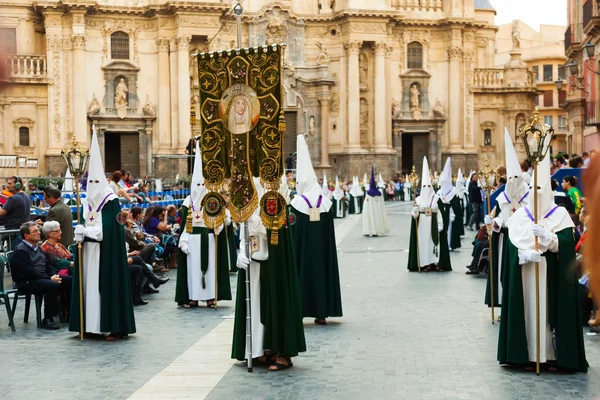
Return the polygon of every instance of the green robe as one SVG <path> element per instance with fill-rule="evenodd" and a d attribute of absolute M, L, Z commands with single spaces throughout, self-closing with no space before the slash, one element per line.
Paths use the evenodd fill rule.
<path fill-rule="evenodd" d="M 309 222 L 309 216 L 296 210 L 292 206 L 290 212 L 290 224 L 294 240 L 301 293 L 303 316 L 317 318 L 342 317 L 342 306 L 335 234 L 332 209 L 325 213 L 320 213 L 320 222 Z"/>
<path fill-rule="evenodd" d="M 342 198 L 341 200 L 338 200 L 334 198 L 331 199 L 332 203 L 332 207 L 334 218 L 345 218 L 347 214 L 348 210 L 348 206 L 346 201 Z M 336 212 L 338 205 L 339 202 L 343 203 L 342 204 L 342 217 L 338 217 Z"/>
<path fill-rule="evenodd" d="M 261 322 L 264 326 L 263 348 L 284 356 L 293 357 L 306 350 L 300 294 L 293 240 L 289 228 L 285 226 L 279 230 L 279 245 L 270 245 L 271 231 L 267 231 L 267 238 L 269 245 L 269 256 L 268 260 L 261 262 L 260 277 L 251 276 L 251 279 L 260 279 L 261 315 L 252 318 L 261 318 Z M 246 301 L 245 271 L 239 273 L 238 277 L 232 350 L 232 358 L 242 361 L 248 358 L 245 352 L 246 336 Z"/>
<path fill-rule="evenodd" d="M 348 214 L 357 214 L 362 213 L 364 199 L 365 197 L 364 195 L 362 196 L 357 197 L 358 199 L 359 210 L 356 210 L 356 208 L 354 200 L 354 196 L 350 194 L 349 199 Z"/>
<path fill-rule="evenodd" d="M 465 231 L 464 227 L 465 223 L 464 218 L 465 220 L 465 212 L 466 202 L 465 198 L 461 196 L 457 196 L 458 198 L 458 202 L 459 206 L 458 209 L 458 213 L 455 209 L 456 218 L 455 223 L 456 223 L 456 227 L 458 232 L 461 237 L 465 235 Z"/>
<path fill-rule="evenodd" d="M 506 270 L 509 268 L 507 264 L 508 248 L 508 229 L 504 227 L 500 230 L 503 234 L 502 245 L 502 274 L 498 280 L 499 263 L 498 262 L 500 258 L 499 255 L 500 233 L 492 232 L 492 260 L 494 283 L 494 306 L 499 307 L 502 305 L 498 296 L 499 291 L 498 288 L 498 282 L 504 289 L 504 283 L 503 279 L 506 274 Z M 490 296 L 490 275 L 488 271 L 485 298 L 485 304 L 491 307 Z"/>
<path fill-rule="evenodd" d="M 117 222 L 120 212 L 120 206 L 118 198 L 106 202 L 101 211 L 103 239 L 100 243 L 100 260 L 99 281 L 101 321 L 101 332 L 107 332 L 125 334 L 131 334 L 136 332 L 129 270 L 127 260 L 127 253 L 125 243 L 125 236 L 123 226 Z M 74 268 L 70 313 L 69 330 L 78 333 L 80 329 L 79 310 L 79 268 Z M 85 308 L 84 310 L 84 326 L 85 324 Z M 79 260 L 75 259 L 76 266 Z M 84 250 L 82 245 L 82 255 Z"/>
<path fill-rule="evenodd" d="M 452 271 L 451 262 L 448 244 L 448 229 L 450 222 L 450 205 L 446 205 L 438 198 L 438 206 L 439 212 L 438 219 L 441 214 L 443 221 L 444 228 L 439 234 L 440 239 L 439 250 L 439 260 L 438 267 L 443 271 Z"/>
<path fill-rule="evenodd" d="M 218 236 L 218 252 L 219 250 L 218 260 L 223 260 L 228 266 L 228 270 L 234 273 L 239 270 L 236 265 L 237 261 L 237 250 L 235 230 L 234 231 L 233 222 L 229 225 L 224 227 Z"/>
<path fill-rule="evenodd" d="M 450 241 L 450 247 L 455 250 L 461 248 L 461 235 L 464 234 L 464 226 L 462 222 L 462 217 L 463 219 L 461 204 L 458 196 L 454 196 L 454 198 L 450 201 L 450 205 L 455 215 L 455 219 L 452 223 L 452 227 Z"/>
<path fill-rule="evenodd" d="M 585 354 L 582 324 L 581 304 L 579 300 L 575 247 L 573 231 L 570 227 L 557 232 L 559 243 L 559 252 L 555 254 L 550 252 L 543 253 L 547 263 L 548 324 L 556 331 L 556 363 L 557 367 L 583 372 L 587 371 L 588 365 Z M 518 249 L 509 241 L 501 311 L 502 318 L 499 337 L 497 358 L 500 364 L 530 364 L 529 360 L 524 311 L 524 301 L 522 275 L 518 257 Z"/>
<path fill-rule="evenodd" d="M 411 231 L 409 247 L 409 252 L 407 269 L 411 272 L 416 272 L 419 270 L 418 266 L 419 262 L 418 255 L 419 255 L 418 251 L 417 230 L 417 221 L 411 217 Z M 433 213 L 431 220 L 431 238 L 418 238 L 421 240 L 431 240 L 437 246 L 439 246 L 439 241 L 440 235 L 438 231 L 438 213 Z M 447 243 L 446 246 L 447 249 Z"/>
<path fill-rule="evenodd" d="M 220 250 L 219 247 L 225 248 L 225 246 L 218 246 L 219 241 L 216 236 L 217 250 L 217 258 L 215 266 L 217 273 L 218 282 L 216 283 L 218 292 L 218 300 L 232 300 L 229 275 L 229 264 L 227 258 L 219 255 Z M 177 276 L 175 296 L 175 301 L 180 305 L 188 304 L 190 301 L 188 292 L 187 277 L 187 255 L 178 249 L 178 261 Z M 208 235 L 211 231 L 207 228 L 203 227 L 194 227 L 191 234 L 198 234 L 205 235 L 205 238 L 202 238 L 202 243 L 206 243 L 206 263 L 208 263 Z M 188 206 L 182 206 L 181 219 L 181 232 L 185 232 L 186 221 L 188 212 Z"/>

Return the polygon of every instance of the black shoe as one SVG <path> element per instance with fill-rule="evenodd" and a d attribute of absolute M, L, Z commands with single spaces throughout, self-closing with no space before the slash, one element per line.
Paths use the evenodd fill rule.
<path fill-rule="evenodd" d="M 136 305 L 147 305 L 148 303 L 149 302 L 143 299 L 144 298 L 139 297 L 138 299 L 134 299 L 133 304 Z"/>
<path fill-rule="evenodd" d="M 152 279 L 152 285 L 153 285 L 155 289 L 157 289 L 162 285 L 166 283 L 171 279 L 169 278 L 161 278 L 155 275 L 154 276 Z"/>
<path fill-rule="evenodd" d="M 145 294 L 154 294 L 159 293 L 159 290 L 154 289 L 149 286 L 145 286 L 147 287 L 144 287 L 142 292 Z"/>
<path fill-rule="evenodd" d="M 465 273 L 468 275 L 478 275 L 479 273 L 479 271 L 475 270 L 476 271 L 470 270 Z"/>
<path fill-rule="evenodd" d="M 42 322 L 42 328 L 44 329 L 53 330 L 57 330 L 61 327 L 54 322 L 52 318 L 47 318 L 49 319 L 44 319 Z"/>

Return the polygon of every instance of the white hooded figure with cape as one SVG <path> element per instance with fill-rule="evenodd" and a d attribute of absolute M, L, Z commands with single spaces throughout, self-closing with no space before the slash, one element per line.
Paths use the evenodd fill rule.
<path fill-rule="evenodd" d="M 349 209 L 348 214 L 358 214 L 362 213 L 363 204 L 364 200 L 364 193 L 357 177 L 355 176 L 353 179 L 352 186 L 349 192 L 350 196 L 349 197 Z"/>
<path fill-rule="evenodd" d="M 503 286 L 502 281 L 503 271 L 505 267 L 506 255 L 508 248 L 508 221 L 517 210 L 529 203 L 529 186 L 525 182 L 521 173 L 520 163 L 508 130 L 505 130 L 505 157 L 507 176 L 507 181 L 503 192 L 499 194 L 496 200 L 497 206 L 493 208 L 491 216 L 484 216 L 484 224 L 492 227 L 492 255 L 494 282 L 494 305 L 500 307 L 501 303 Z M 490 278 L 488 275 L 488 280 L 485 299 L 486 304 L 491 307 L 490 294 Z"/>
<path fill-rule="evenodd" d="M 461 222 L 457 225 L 459 228 L 460 236 L 464 236 L 465 232 L 464 230 L 465 220 L 464 221 L 467 206 L 468 204 L 468 193 L 464 176 L 461 167 L 458 170 L 455 187 L 456 191 L 456 196 L 458 200 L 460 207 L 460 214 L 457 214 L 456 218 Z"/>
<path fill-rule="evenodd" d="M 333 192 L 332 200 L 332 204 L 334 211 L 334 218 L 345 218 L 347 209 L 346 201 L 346 197 L 344 192 L 341 186 L 337 176 L 336 175 L 335 182 L 335 189 Z"/>
<path fill-rule="evenodd" d="M 342 317 L 342 307 L 338 262 L 331 200 L 322 196 L 322 191 L 314 171 L 307 146 L 303 135 L 297 135 L 297 187 L 298 193 L 291 202 L 289 219 L 296 249 L 297 265 L 300 282 L 303 316 L 315 318 L 315 324 L 325 324 L 328 317 Z"/>
<path fill-rule="evenodd" d="M 572 219 L 565 208 L 556 205 L 551 187 L 550 160 L 547 155 L 537 167 L 537 180 L 533 177 L 529 193 L 529 204 L 517 209 L 508 221 L 508 248 L 503 273 L 504 291 L 502 295 L 501 318 L 497 358 L 500 364 L 520 365 L 528 369 L 537 358 L 536 262 L 539 266 L 539 361 L 551 371 L 561 370 L 586 372 L 588 367 L 584 347 L 581 306 Z M 538 241 L 536 249 L 536 236 Z"/>
<path fill-rule="evenodd" d="M 366 194 L 365 199 L 362 216 L 362 234 L 365 236 L 383 236 L 389 233 L 389 225 L 383 197 L 381 193 L 376 186 L 373 167 L 372 166 L 370 185 L 369 189 Z"/>
<path fill-rule="evenodd" d="M 440 210 L 442 203 L 432 186 L 427 158 L 424 156 L 421 180 L 421 188 L 419 196 L 415 200 L 415 204 L 412 211 L 411 228 L 408 263 L 407 269 L 412 272 L 421 271 L 452 271 L 448 246 L 448 242 L 445 237 L 444 222 Z"/>
<path fill-rule="evenodd" d="M 219 300 L 231 300 L 231 295 L 229 280 L 229 269 L 226 262 L 222 263 L 225 269 L 220 268 L 217 274 L 216 237 L 223 228 L 223 224 L 213 231 L 207 228 L 204 220 L 202 208 L 202 201 L 207 192 L 204 185 L 202 156 L 198 143 L 196 143 L 195 161 L 191 183 L 191 191 L 182 204 L 182 233 L 179 242 L 180 254 L 178 260 L 177 280 L 175 301 L 185 308 L 193 308 L 198 307 L 198 301 L 207 301 L 207 308 L 215 308 L 215 296 L 217 285 Z"/>
<path fill-rule="evenodd" d="M 330 200 L 332 199 L 332 193 L 329 189 L 329 187 L 326 175 L 324 174 L 322 186 L 322 195 Z"/>
<path fill-rule="evenodd" d="M 443 204 L 441 211 L 444 217 L 444 221 L 447 232 L 447 237 L 449 250 L 452 251 L 461 247 L 460 237 L 461 235 L 460 225 L 463 223 L 457 217 L 461 214 L 460 202 L 457 196 L 457 192 L 452 183 L 452 175 L 451 158 L 448 157 L 439 180 L 440 184 L 440 188 L 437 193 Z"/>
<path fill-rule="evenodd" d="M 136 332 L 131 285 L 125 242 L 125 236 L 119 201 L 107 182 L 95 129 L 91 143 L 86 197 L 81 200 L 83 224 L 76 225 L 74 233 L 75 241 L 82 242 L 82 248 L 84 332 L 95 334 L 110 333 L 106 340 L 116 340 Z M 79 294 L 79 272 L 77 267 L 74 271 L 69 327 L 69 331 L 80 331 Z"/>

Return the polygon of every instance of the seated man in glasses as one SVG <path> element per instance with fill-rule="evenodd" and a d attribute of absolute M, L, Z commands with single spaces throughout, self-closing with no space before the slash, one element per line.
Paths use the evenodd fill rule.
<path fill-rule="evenodd" d="M 20 226 L 20 233 L 23 238 L 23 242 L 19 243 L 14 250 L 11 260 L 11 268 L 12 278 L 21 292 L 28 294 L 39 294 L 43 295 L 44 301 L 44 317 L 42 323 L 42 328 L 53 330 L 59 329 L 59 327 L 54 321 L 52 317 L 58 313 L 57 300 L 57 294 L 59 290 L 70 291 L 72 281 L 70 277 L 66 276 L 61 277 L 55 271 L 38 244 L 41 235 L 40 231 L 35 222 L 26 222 Z"/>

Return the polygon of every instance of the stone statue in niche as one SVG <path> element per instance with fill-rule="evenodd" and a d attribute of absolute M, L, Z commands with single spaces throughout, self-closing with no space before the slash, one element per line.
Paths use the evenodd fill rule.
<path fill-rule="evenodd" d="M 156 115 L 154 108 L 152 104 L 149 99 L 149 97 L 147 94 L 146 102 L 143 108 L 143 112 L 145 116 L 150 116 L 152 117 Z"/>
<path fill-rule="evenodd" d="M 312 136 L 314 136 L 315 132 L 315 118 L 314 116 L 310 116 L 309 121 L 309 134 Z"/>
<path fill-rule="evenodd" d="M 435 103 L 434 111 L 442 115 L 444 115 L 444 111 L 443 107 L 441 103 L 438 98 L 438 100 L 436 100 L 436 105 Z"/>
<path fill-rule="evenodd" d="M 410 90 L 410 97 L 409 102 L 410 106 L 410 110 L 412 113 L 413 119 L 418 120 L 422 119 L 421 118 L 421 114 L 419 102 L 420 93 L 416 84 L 412 84 Z"/>
<path fill-rule="evenodd" d="M 319 0 L 320 9 L 319 12 L 321 14 L 328 14 L 332 13 L 332 1 L 330 0 Z"/>
<path fill-rule="evenodd" d="M 362 90 L 366 90 L 368 86 L 368 71 L 367 58 L 362 52 L 359 57 L 359 80 L 360 86 Z"/>
<path fill-rule="evenodd" d="M 393 98 L 392 107 L 392 117 L 396 117 L 399 115 L 400 109 L 400 103 L 398 100 L 394 99 Z"/>
<path fill-rule="evenodd" d="M 325 65 L 329 64 L 330 60 L 330 57 L 328 53 L 327 47 L 322 43 L 318 41 L 317 40 L 316 44 L 320 51 L 316 61 L 317 65 Z"/>
<path fill-rule="evenodd" d="M 127 114 L 127 107 L 128 103 L 127 99 L 128 95 L 128 88 L 125 83 L 124 78 L 120 78 L 119 84 L 117 86 L 115 90 L 115 97 L 114 102 L 116 111 L 119 118 L 124 119 Z"/>
<path fill-rule="evenodd" d="M 89 106 L 88 111 L 88 115 L 93 115 L 97 114 L 100 110 L 100 104 L 95 95 L 96 94 L 93 94 L 93 98 Z"/>

